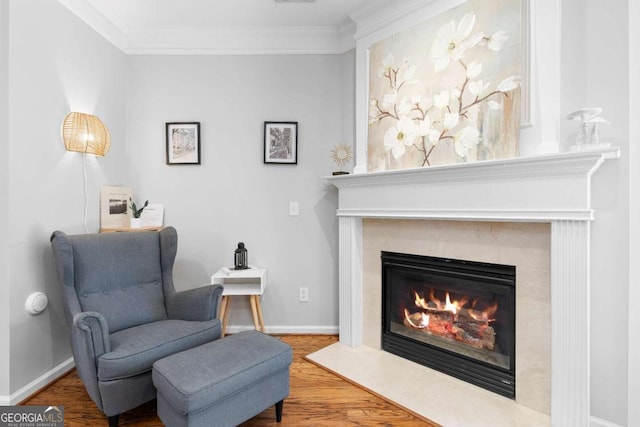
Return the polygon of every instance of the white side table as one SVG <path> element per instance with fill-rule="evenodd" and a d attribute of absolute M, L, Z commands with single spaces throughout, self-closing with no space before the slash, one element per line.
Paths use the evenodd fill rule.
<path fill-rule="evenodd" d="M 220 312 L 220 319 L 222 322 L 222 336 L 225 336 L 230 309 L 231 296 L 249 296 L 255 329 L 264 333 L 265 328 L 260 299 L 267 285 L 267 269 L 250 266 L 250 268 L 243 270 L 233 270 L 233 268 L 222 268 L 211 276 L 211 284 L 220 284 L 224 286 Z"/>

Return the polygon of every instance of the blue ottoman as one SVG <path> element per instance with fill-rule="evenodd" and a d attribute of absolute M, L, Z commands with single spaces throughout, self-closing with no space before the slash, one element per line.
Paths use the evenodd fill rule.
<path fill-rule="evenodd" d="M 276 405 L 276 420 L 281 422 L 283 401 L 289 394 L 289 368 L 292 361 L 292 351 L 290 346 L 280 340 L 256 331 L 244 331 L 159 360 L 153 364 L 152 380 L 157 390 L 157 412 L 162 422 L 169 427 L 212 427 L 235 426 L 257 415 L 272 405 Z"/>

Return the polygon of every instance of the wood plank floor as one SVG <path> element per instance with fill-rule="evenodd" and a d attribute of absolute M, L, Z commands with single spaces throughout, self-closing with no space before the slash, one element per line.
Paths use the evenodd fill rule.
<path fill-rule="evenodd" d="M 286 426 L 346 426 L 433 427 L 438 425 L 428 422 L 364 390 L 305 360 L 305 356 L 337 341 L 337 336 L 313 335 L 284 335 L 279 337 L 293 347 L 294 359 L 290 371 L 290 396 L 285 400 L 282 423 L 275 423 L 275 411 L 273 407 L 240 425 L 243 427 Z M 107 420 L 91 400 L 75 371 L 73 371 L 24 402 L 23 405 L 64 405 L 65 427 L 108 426 Z M 153 401 L 121 415 L 119 426 L 124 427 L 159 427 L 163 425 L 156 414 L 156 402 Z"/>

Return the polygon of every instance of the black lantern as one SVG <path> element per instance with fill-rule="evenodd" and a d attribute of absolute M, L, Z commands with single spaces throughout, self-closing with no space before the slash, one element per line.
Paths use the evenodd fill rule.
<path fill-rule="evenodd" d="M 248 263 L 247 250 L 245 247 L 243 242 L 239 242 L 238 247 L 235 251 L 234 262 L 234 269 L 239 270 L 248 269 Z"/>

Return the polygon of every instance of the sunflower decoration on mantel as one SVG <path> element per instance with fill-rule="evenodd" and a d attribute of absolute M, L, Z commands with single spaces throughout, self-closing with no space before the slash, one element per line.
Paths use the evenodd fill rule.
<path fill-rule="evenodd" d="M 346 144 L 338 144 L 332 148 L 330 156 L 333 162 L 340 167 L 344 166 L 350 162 L 352 158 L 352 149 L 350 145 Z M 342 175 L 349 174 L 349 172 L 343 171 L 335 171 L 331 174 L 336 175 Z"/>

